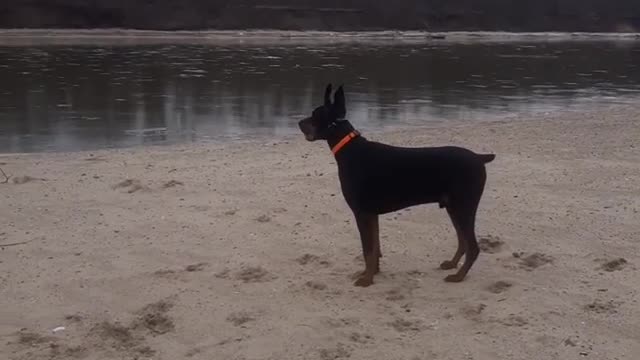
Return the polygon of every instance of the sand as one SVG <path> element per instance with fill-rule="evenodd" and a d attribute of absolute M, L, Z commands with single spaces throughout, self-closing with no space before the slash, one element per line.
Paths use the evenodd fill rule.
<path fill-rule="evenodd" d="M 488 167 L 489 179 L 476 224 L 483 251 L 464 283 L 445 283 L 437 265 L 455 252 L 456 241 L 446 213 L 435 205 L 422 206 L 381 217 L 382 271 L 370 288 L 354 288 L 351 276 L 363 268 L 356 226 L 339 190 L 335 163 L 325 143 L 307 143 L 301 136 L 217 143 L 71 153 L 0 155 L 0 166 L 11 179 L 0 186 L 0 358 L 5 359 L 426 359 L 636 359 L 640 357 L 640 306 L 638 302 L 640 254 L 640 106 L 614 106 L 606 108 L 533 115 L 517 115 L 503 120 L 365 133 L 368 138 L 407 146 L 457 144 L 499 156 Z"/>

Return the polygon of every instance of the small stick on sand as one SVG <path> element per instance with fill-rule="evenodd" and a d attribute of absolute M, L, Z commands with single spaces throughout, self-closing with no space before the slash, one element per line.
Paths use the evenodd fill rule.
<path fill-rule="evenodd" d="M 7 176 L 6 174 L 0 166 L 0 171 L 5 178 L 6 179 L 2 182 L 0 183 L 4 184 L 8 183 L 10 178 L 11 178 L 11 176 Z"/>
<path fill-rule="evenodd" d="M 0 248 L 8 247 L 13 246 L 21 245 L 26 244 L 32 241 L 33 241 L 33 239 L 31 240 L 21 242 L 5 244 L 0 244 Z"/>

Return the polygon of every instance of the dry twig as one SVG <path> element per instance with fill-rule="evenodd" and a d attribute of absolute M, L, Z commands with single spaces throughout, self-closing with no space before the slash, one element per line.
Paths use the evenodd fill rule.
<path fill-rule="evenodd" d="M 33 239 L 31 240 L 20 242 L 4 244 L 0 244 L 0 248 L 8 247 L 13 246 L 21 245 L 29 243 L 33 241 Z"/>
<path fill-rule="evenodd" d="M 4 184 L 8 183 L 11 177 L 12 176 L 7 176 L 6 174 L 0 166 L 0 171 L 5 178 L 5 180 L 0 183 Z"/>

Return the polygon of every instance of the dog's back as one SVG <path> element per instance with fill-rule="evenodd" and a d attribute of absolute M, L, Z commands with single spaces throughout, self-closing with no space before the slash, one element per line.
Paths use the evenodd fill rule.
<path fill-rule="evenodd" d="M 405 207 L 420 204 L 438 202 L 458 189 L 471 190 L 475 188 L 473 182 L 478 182 L 486 177 L 484 164 L 493 160 L 495 156 L 491 154 L 481 155 L 464 148 L 454 146 L 411 148 L 393 146 L 371 141 L 361 138 L 342 152 L 338 161 L 340 179 L 347 202 L 351 205 L 380 213 L 392 212 Z"/>

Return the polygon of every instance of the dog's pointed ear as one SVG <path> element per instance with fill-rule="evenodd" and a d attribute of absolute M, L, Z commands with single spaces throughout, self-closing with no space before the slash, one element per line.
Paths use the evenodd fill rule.
<path fill-rule="evenodd" d="M 324 100 L 324 105 L 327 106 L 331 106 L 331 99 L 332 85 L 330 82 L 326 87 L 325 91 Z"/>
<path fill-rule="evenodd" d="M 346 114 L 346 103 L 344 91 L 343 86 L 341 85 L 336 92 L 334 96 L 334 101 L 333 108 L 335 112 L 338 119 L 344 118 Z"/>

